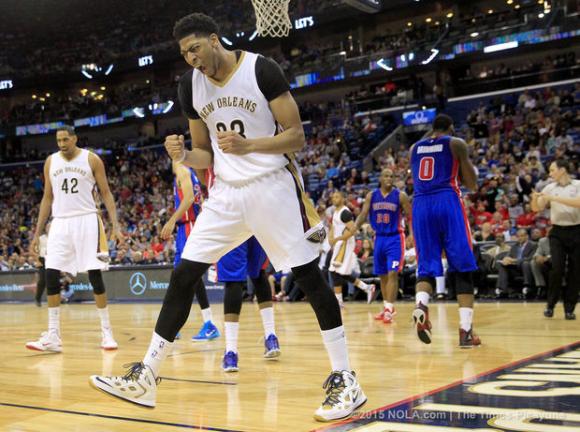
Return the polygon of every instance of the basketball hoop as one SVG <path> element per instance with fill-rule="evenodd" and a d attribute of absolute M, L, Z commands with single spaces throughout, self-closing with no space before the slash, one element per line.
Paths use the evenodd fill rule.
<path fill-rule="evenodd" d="M 251 0 L 255 11 L 256 19 L 256 28 L 259 35 L 263 37 L 267 36 L 274 37 L 287 37 L 292 26 L 288 11 L 288 8 L 290 0 Z"/>

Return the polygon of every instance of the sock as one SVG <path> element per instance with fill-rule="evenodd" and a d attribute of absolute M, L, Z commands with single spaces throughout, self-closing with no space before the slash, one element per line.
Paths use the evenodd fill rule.
<path fill-rule="evenodd" d="M 343 304 L 343 300 L 342 293 L 339 294 L 335 293 L 335 295 L 339 303 L 339 304 Z"/>
<path fill-rule="evenodd" d="M 212 315 L 211 308 L 207 307 L 209 308 L 203 309 L 201 310 L 202 316 L 204 323 L 210 321 L 212 321 Z"/>
<path fill-rule="evenodd" d="M 275 333 L 275 324 L 273 307 L 269 307 L 260 310 L 263 325 L 264 329 L 264 333 L 266 338 L 270 335 Z"/>
<path fill-rule="evenodd" d="M 237 353 L 237 347 L 239 327 L 239 322 L 227 322 L 227 320 L 224 324 L 225 328 L 226 352 L 232 351 Z"/>
<path fill-rule="evenodd" d="M 55 333 L 60 336 L 60 307 L 49 307 L 48 310 L 49 321 L 48 324 L 48 330 L 49 334 L 54 333 Z"/>
<path fill-rule="evenodd" d="M 111 329 L 108 307 L 105 306 L 104 308 L 97 308 L 97 312 L 98 312 L 101 323 L 102 330 L 107 329 Z"/>
<path fill-rule="evenodd" d="M 340 371 L 344 370 L 351 371 L 348 355 L 345 332 L 344 333 L 344 328 L 341 324 L 341 326 L 328 330 L 321 330 L 322 337 L 331 363 L 332 371 Z"/>
<path fill-rule="evenodd" d="M 436 277 L 436 293 L 439 294 L 444 294 L 445 292 L 445 277 L 443 276 L 439 276 L 441 277 Z"/>
<path fill-rule="evenodd" d="M 395 311 L 394 310 L 394 306 L 393 304 L 386 301 L 384 301 L 384 309 L 389 310 L 391 312 Z"/>
<path fill-rule="evenodd" d="M 422 303 L 425 306 L 427 306 L 429 302 L 430 296 L 427 292 L 421 291 L 423 292 L 417 292 L 416 295 L 416 304 Z"/>
<path fill-rule="evenodd" d="M 472 328 L 473 314 L 473 308 L 460 307 L 459 309 L 460 321 L 460 328 L 466 331 L 468 331 Z"/>
<path fill-rule="evenodd" d="M 156 333 L 153 333 L 153 335 L 147 352 L 143 360 L 143 363 L 151 368 L 155 377 L 158 377 L 161 364 L 169 353 L 171 353 L 172 349 L 173 343 L 168 341 Z"/>
<path fill-rule="evenodd" d="M 359 279 L 358 278 L 355 282 L 355 286 L 365 291 L 368 291 L 370 288 L 370 286 L 361 280 Z"/>

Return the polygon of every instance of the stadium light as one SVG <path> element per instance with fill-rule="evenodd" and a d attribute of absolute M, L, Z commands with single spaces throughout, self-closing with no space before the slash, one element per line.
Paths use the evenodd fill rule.
<path fill-rule="evenodd" d="M 132 110 L 136 117 L 140 118 L 144 118 L 145 116 L 143 108 L 136 107 Z"/>
<path fill-rule="evenodd" d="M 473 38 L 475 38 L 479 36 L 479 32 L 473 32 L 469 35 Z"/>
<path fill-rule="evenodd" d="M 381 59 L 377 61 L 377 65 L 387 71 L 392 71 L 393 69 L 386 64 L 385 59 L 381 58 Z"/>
<path fill-rule="evenodd" d="M 489 53 L 501 51 L 509 49 L 517 48 L 519 44 L 518 41 L 513 41 L 509 42 L 498 44 L 488 46 L 484 47 L 484 53 Z"/>
<path fill-rule="evenodd" d="M 114 67 L 114 66 L 112 63 L 105 72 L 104 74 L 107 76 L 109 75 Z"/>
<path fill-rule="evenodd" d="M 167 102 L 167 107 L 163 110 L 163 114 L 165 114 L 172 110 L 173 105 L 174 107 L 174 102 L 170 100 L 168 101 Z"/>
<path fill-rule="evenodd" d="M 256 29 L 250 37 L 249 36 L 249 41 L 253 41 L 257 36 L 258 35 L 258 31 Z"/>
<path fill-rule="evenodd" d="M 222 35 L 221 39 L 226 45 L 230 46 L 234 45 L 233 44 L 230 40 L 223 36 Z"/>
<path fill-rule="evenodd" d="M 439 50 L 432 48 L 431 50 L 431 54 L 426 60 L 422 61 L 422 64 L 425 65 L 429 64 L 439 53 Z"/>

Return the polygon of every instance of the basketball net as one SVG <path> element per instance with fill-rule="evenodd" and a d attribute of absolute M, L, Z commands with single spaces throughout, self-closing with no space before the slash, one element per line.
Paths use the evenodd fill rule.
<path fill-rule="evenodd" d="M 288 11 L 288 8 L 290 0 L 251 0 L 255 11 L 256 19 L 256 28 L 259 35 L 263 37 L 267 36 L 274 37 L 287 37 L 292 26 Z"/>

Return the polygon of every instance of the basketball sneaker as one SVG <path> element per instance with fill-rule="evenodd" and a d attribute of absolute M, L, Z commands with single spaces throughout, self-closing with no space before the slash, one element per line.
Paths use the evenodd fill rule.
<path fill-rule="evenodd" d="M 278 339 L 275 334 L 270 334 L 265 340 L 265 347 L 264 358 L 271 360 L 276 360 L 281 354 L 281 352 Z"/>
<path fill-rule="evenodd" d="M 119 347 L 113 336 L 112 330 L 109 328 L 107 329 L 102 329 L 102 337 L 101 348 L 105 350 L 115 350 Z"/>
<path fill-rule="evenodd" d="M 212 340 L 219 337 L 220 333 L 217 327 L 210 321 L 206 321 L 203 325 L 201 329 L 199 330 L 198 334 L 192 337 L 192 341 L 207 341 Z"/>
<path fill-rule="evenodd" d="M 413 318 L 417 333 L 418 338 L 424 343 L 429 345 L 431 342 L 431 330 L 432 326 L 429 320 L 428 307 L 420 303 L 419 303 L 413 312 Z"/>
<path fill-rule="evenodd" d="M 36 341 L 26 342 L 26 348 L 37 351 L 43 351 L 59 353 L 62 352 L 62 342 L 59 334 L 54 332 L 43 332 L 40 338 Z"/>
<path fill-rule="evenodd" d="M 481 341 L 479 337 L 474 333 L 472 327 L 469 331 L 459 328 L 459 344 L 460 348 L 471 348 L 475 346 L 481 345 Z"/>
<path fill-rule="evenodd" d="M 331 421 L 347 417 L 366 402 L 367 398 L 357 381 L 355 373 L 347 371 L 333 371 L 323 384 L 323 387 L 326 391 L 326 398 L 319 408 L 315 412 L 314 417 L 316 420 L 324 422 Z"/>
<path fill-rule="evenodd" d="M 128 364 L 123 366 L 129 369 L 124 376 L 112 376 L 110 377 L 94 375 L 90 377 L 90 384 L 94 387 L 102 391 L 111 395 L 142 406 L 151 407 L 155 407 L 156 403 L 156 394 L 157 386 L 161 381 L 160 377 L 156 379 L 150 367 L 139 362 Z"/>
<path fill-rule="evenodd" d="M 370 284 L 368 289 L 366 290 L 367 298 L 367 304 L 370 304 L 374 299 L 376 290 L 376 286 L 374 284 Z"/>
<path fill-rule="evenodd" d="M 384 308 L 383 311 L 382 311 L 376 315 L 375 315 L 374 319 L 377 320 L 383 321 L 384 319 L 384 315 L 386 311 L 386 308 Z"/>
<path fill-rule="evenodd" d="M 238 363 L 238 356 L 237 352 L 229 351 L 224 354 L 224 355 L 222 363 L 222 367 L 225 373 L 226 372 L 236 372 L 239 370 Z"/>
<path fill-rule="evenodd" d="M 397 313 L 394 307 L 393 310 L 387 309 L 384 310 L 383 318 L 383 322 L 386 324 L 391 324 L 393 321 L 394 317 Z"/>

